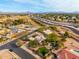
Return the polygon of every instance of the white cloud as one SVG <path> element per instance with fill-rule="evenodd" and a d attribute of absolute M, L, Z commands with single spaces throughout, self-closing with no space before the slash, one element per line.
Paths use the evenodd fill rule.
<path fill-rule="evenodd" d="M 63 11 L 72 11 L 70 12 L 75 11 L 79 11 L 79 0 L 38 0 L 40 1 L 34 0 L 14 0 L 14 1 L 22 3 L 29 3 L 33 5 L 37 5 L 39 8 L 39 6 L 43 6 L 43 7 L 52 9 L 55 8 L 58 12 L 58 10 Z"/>
<path fill-rule="evenodd" d="M 59 10 L 64 11 L 72 11 L 70 12 L 75 11 L 79 11 L 79 0 L 50 0 L 52 1 L 47 0 L 43 0 L 44 2 L 45 4 L 46 2 L 46 6 L 53 8 L 53 7 Z"/>
<path fill-rule="evenodd" d="M 14 0 L 15 2 L 24 3 L 28 3 L 34 5 L 40 5 L 40 2 L 35 0 Z"/>

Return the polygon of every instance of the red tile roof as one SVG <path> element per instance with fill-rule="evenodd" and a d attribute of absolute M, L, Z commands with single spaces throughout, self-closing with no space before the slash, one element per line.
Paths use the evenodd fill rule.
<path fill-rule="evenodd" d="M 79 59 L 79 56 L 78 56 L 74 54 L 70 52 L 72 51 L 66 51 L 68 50 L 64 49 L 59 52 L 58 53 L 58 59 Z"/>

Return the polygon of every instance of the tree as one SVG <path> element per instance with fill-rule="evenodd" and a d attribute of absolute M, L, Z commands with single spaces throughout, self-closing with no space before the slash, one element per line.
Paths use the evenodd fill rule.
<path fill-rule="evenodd" d="M 63 38 L 60 40 L 65 41 L 67 40 L 65 39 L 69 37 L 69 33 L 67 32 L 66 31 L 63 35 Z"/>
<path fill-rule="evenodd" d="M 58 38 L 56 34 L 50 34 L 49 36 L 48 34 L 47 41 L 51 43 L 52 47 L 58 47 Z"/>
<path fill-rule="evenodd" d="M 46 57 L 44 56 L 48 53 L 48 49 L 46 47 L 42 47 L 38 49 L 39 54 L 44 57 Z"/>
<path fill-rule="evenodd" d="M 28 41 L 27 35 L 25 35 L 20 38 L 20 39 L 24 41 Z"/>
<path fill-rule="evenodd" d="M 17 39 L 16 44 L 18 47 L 22 46 L 22 43 L 19 39 L 18 41 Z"/>
<path fill-rule="evenodd" d="M 37 30 L 40 32 L 44 32 L 42 31 L 47 27 L 43 26 Z"/>
<path fill-rule="evenodd" d="M 56 42 L 58 38 L 56 34 L 52 33 L 53 34 L 49 34 L 47 38 L 48 41 L 51 42 Z"/>
<path fill-rule="evenodd" d="M 15 20 L 13 23 L 13 25 L 18 25 L 24 23 L 23 20 L 24 19 L 18 19 L 20 20 Z"/>
<path fill-rule="evenodd" d="M 69 33 L 66 31 L 64 34 L 64 38 L 65 38 L 69 37 Z"/>
<path fill-rule="evenodd" d="M 28 45 L 31 47 L 35 48 L 38 44 L 35 40 L 30 40 Z"/>
<path fill-rule="evenodd" d="M 76 22 L 77 24 L 77 19 L 73 19 L 75 24 Z"/>
<path fill-rule="evenodd" d="M 2 42 L 8 39 L 4 38 L 0 38 L 0 42 Z"/>
<path fill-rule="evenodd" d="M 55 26 L 49 26 L 49 28 L 51 28 L 53 30 L 57 30 L 57 27 Z"/>

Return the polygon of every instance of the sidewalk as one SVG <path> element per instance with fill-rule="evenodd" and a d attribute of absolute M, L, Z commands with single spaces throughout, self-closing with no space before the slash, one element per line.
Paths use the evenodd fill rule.
<path fill-rule="evenodd" d="M 30 50 L 23 45 L 21 48 L 26 51 L 30 54 L 34 56 L 36 59 L 43 59 L 41 57 L 35 54 Z"/>

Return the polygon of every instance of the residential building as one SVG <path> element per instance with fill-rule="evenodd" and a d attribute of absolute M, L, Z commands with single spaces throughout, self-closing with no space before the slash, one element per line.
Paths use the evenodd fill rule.
<path fill-rule="evenodd" d="M 70 49 L 64 49 L 62 50 L 57 53 L 58 55 L 58 59 L 79 59 L 79 51 L 72 49 L 68 50 Z"/>

